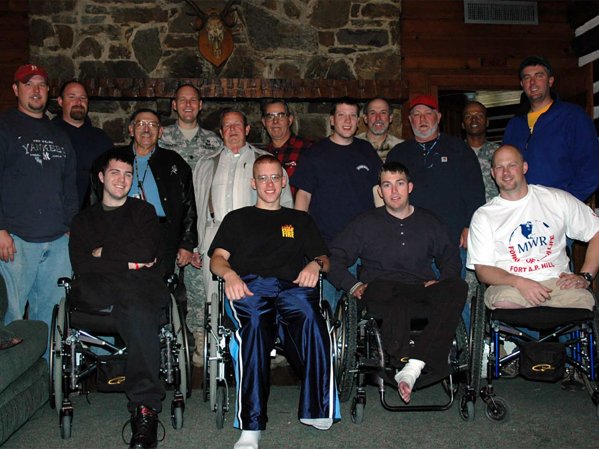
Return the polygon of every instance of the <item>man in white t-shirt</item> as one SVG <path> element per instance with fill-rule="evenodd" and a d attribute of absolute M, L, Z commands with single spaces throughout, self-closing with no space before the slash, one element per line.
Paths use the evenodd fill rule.
<path fill-rule="evenodd" d="M 525 178 L 528 166 L 519 150 L 513 146 L 505 145 L 495 151 L 492 162 L 492 174 L 499 188 L 499 195 L 477 210 L 472 219 L 468 241 L 468 268 L 475 269 L 480 281 L 489 285 L 485 295 L 485 304 L 490 308 L 524 308 L 540 306 L 581 308 L 592 309 L 595 301 L 588 289 L 599 269 L 599 219 L 590 208 L 567 192 L 538 185 L 528 185 Z M 569 259 L 566 253 L 566 236 L 589 243 L 581 272 L 572 274 L 569 269 Z"/>

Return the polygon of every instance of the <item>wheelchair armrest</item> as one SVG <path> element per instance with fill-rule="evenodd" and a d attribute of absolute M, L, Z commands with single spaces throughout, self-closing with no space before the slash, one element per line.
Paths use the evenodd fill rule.
<path fill-rule="evenodd" d="M 70 277 L 60 277 L 57 282 L 57 286 L 59 287 L 70 288 L 70 287 L 72 280 Z"/>
<path fill-rule="evenodd" d="M 167 287 L 173 295 L 179 283 L 179 277 L 174 273 L 169 273 L 171 274 L 166 274 L 163 279 Z"/>

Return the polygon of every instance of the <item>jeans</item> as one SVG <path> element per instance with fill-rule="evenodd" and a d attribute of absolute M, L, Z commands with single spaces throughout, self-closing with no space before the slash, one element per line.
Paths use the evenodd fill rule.
<path fill-rule="evenodd" d="M 0 261 L 0 274 L 5 281 L 8 300 L 8 308 L 4 320 L 5 324 L 23 318 L 27 303 L 29 303 L 28 319 L 44 321 L 50 328 L 53 306 L 59 303 L 64 294 L 63 288 L 56 285 L 59 277 L 71 276 L 71 267 L 68 249 L 69 237 L 64 235 L 53 241 L 36 243 L 25 241 L 12 234 L 16 249 L 15 257 L 13 262 L 6 262 Z"/>

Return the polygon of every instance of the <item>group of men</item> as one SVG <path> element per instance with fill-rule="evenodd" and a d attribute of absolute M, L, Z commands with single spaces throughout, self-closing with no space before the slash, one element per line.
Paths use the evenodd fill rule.
<path fill-rule="evenodd" d="M 158 378 L 157 315 L 168 302 L 162 274 L 191 265 L 185 276 L 190 310 L 187 321 L 201 349 L 203 336 L 203 300 L 217 298 L 213 273 L 225 280 L 226 310 L 235 328 L 230 347 L 237 381 L 235 426 L 243 431 L 234 449 L 257 449 L 267 418 L 269 352 L 278 334 L 290 364 L 301 373 L 302 389 L 298 414 L 301 422 L 324 431 L 340 418 L 331 361 L 331 347 L 316 288 L 320 273 L 327 273 L 323 297 L 335 305 L 344 290 L 383 319 L 381 332 L 402 400 L 409 402 L 417 379 L 434 381 L 447 375 L 447 352 L 468 295 L 465 275 L 472 289 L 478 280 L 464 268 L 474 269 L 479 280 L 490 285 L 486 297 L 488 307 L 592 307 L 592 296 L 584 292 L 599 269 L 599 219 L 582 202 L 599 187 L 599 143 L 591 120 L 579 108 L 552 97 L 553 71 L 546 59 L 533 57 L 524 60 L 518 74 L 531 111 L 510 121 L 501 147 L 485 140 L 488 123 L 484 104 L 469 101 L 463 112 L 464 141 L 441 132 L 438 98 L 420 94 L 409 101 L 409 121 L 415 138 L 403 141 L 389 133 L 394 111 L 384 98 L 374 98 L 362 108 L 366 132 L 356 137 L 360 116 L 359 104 L 347 97 L 334 102 L 330 116 L 331 136 L 314 143 L 293 134 L 294 115 L 284 100 L 267 100 L 262 105 L 262 122 L 271 140 L 264 151 L 246 142 L 251 128 L 243 111 L 225 108 L 220 115 L 220 137 L 198 125 L 203 104 L 196 86 L 180 85 L 171 104 L 177 122 L 164 128 L 156 111 L 145 109 L 134 111 L 128 126 L 132 145 L 114 150 L 108 137 L 87 119 L 88 101 L 84 86 L 74 80 L 63 85 L 58 102 L 64 112 L 51 123 L 44 114 L 48 96 L 48 75 L 42 67 L 28 64 L 17 69 L 13 86 L 18 106 L 0 118 L 0 269 L 10 299 L 6 322 L 23 317 L 27 303 L 29 318 L 50 322 L 51 311 L 62 295 L 54 280 L 76 272 L 73 300 L 96 306 L 111 302 L 119 316 L 119 330 L 130 351 L 126 375 L 132 431 L 130 447 L 156 447 L 157 425 L 164 390 Z M 565 236 L 591 242 L 580 274 L 569 272 Z M 429 321 L 416 345 L 410 345 L 410 318 L 425 316 Z M 201 350 L 194 352 L 194 363 L 201 364 Z M 122 295 L 109 295 L 116 285 Z"/>

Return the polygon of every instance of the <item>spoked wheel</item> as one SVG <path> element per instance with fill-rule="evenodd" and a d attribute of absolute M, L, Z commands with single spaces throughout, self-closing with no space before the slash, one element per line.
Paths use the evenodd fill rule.
<path fill-rule="evenodd" d="M 463 392 L 467 378 L 467 373 L 469 369 L 469 362 L 470 358 L 468 342 L 468 334 L 464 322 L 460 319 L 453 339 L 448 358 L 448 362 L 452 375 L 452 391 L 450 391 L 450 383 L 448 378 L 444 379 L 442 384 L 449 397 L 452 393 L 454 398 L 460 396 Z"/>
<path fill-rule="evenodd" d="M 206 402 L 209 398 L 209 390 L 208 386 L 209 380 L 209 339 L 211 337 L 209 329 L 210 311 L 210 305 L 207 300 L 204 307 L 204 323 L 203 346 L 203 394 L 202 392 L 203 401 Z"/>
<path fill-rule="evenodd" d="M 223 385 L 219 385 L 217 389 L 216 396 L 216 415 L 215 420 L 217 429 L 222 429 L 224 425 L 225 417 L 228 406 L 227 405 L 227 388 Z"/>
<path fill-rule="evenodd" d="M 52 317 L 50 333 L 50 351 L 49 360 L 50 392 L 49 400 L 51 408 L 56 408 L 59 415 L 64 397 L 63 384 L 63 364 L 64 360 L 62 352 L 62 335 L 65 331 L 65 299 L 63 298 L 59 304 L 54 306 Z"/>
<path fill-rule="evenodd" d="M 334 353 L 335 361 L 335 371 L 339 397 L 340 402 L 345 402 L 349 400 L 352 391 L 355 378 L 356 349 L 357 337 L 357 307 L 356 300 L 352 295 L 342 297 L 336 309 L 335 318 L 338 326 L 334 329 L 336 345 Z"/>
<path fill-rule="evenodd" d="M 174 297 L 171 294 L 171 300 L 173 329 L 176 337 L 176 342 L 179 349 L 177 357 L 180 380 L 179 385 L 176 386 L 183 396 L 184 400 L 190 396 L 191 392 L 190 383 L 191 375 L 190 371 L 191 367 L 187 334 L 185 327 L 185 323 L 181 321 L 182 313 Z"/>
<path fill-rule="evenodd" d="M 492 421 L 508 421 L 510 416 L 510 408 L 507 402 L 502 398 L 498 396 L 493 396 L 495 397 L 490 398 L 485 410 L 485 414 L 488 419 Z"/>
<path fill-rule="evenodd" d="M 362 424 L 364 417 L 364 413 L 365 403 L 356 397 L 353 398 L 351 409 L 351 421 L 355 424 Z"/>
<path fill-rule="evenodd" d="M 471 306 L 472 310 L 472 314 L 470 334 L 470 368 L 469 385 L 477 395 L 480 388 L 481 375 L 483 366 L 487 361 L 483 360 L 484 344 L 484 333 L 486 325 L 486 308 L 484 302 L 484 287 L 480 284 L 477 290 L 477 296 L 474 300 Z"/>
<path fill-rule="evenodd" d="M 211 410 L 215 410 L 216 402 L 217 379 L 218 373 L 218 360 L 216 360 L 219 350 L 219 342 L 215 339 L 214 334 L 218 334 L 220 325 L 219 314 L 219 301 L 218 296 L 215 292 L 212 296 L 211 301 L 210 323 L 211 331 L 209 332 L 205 332 L 208 336 L 208 349 L 209 359 L 213 359 L 207 361 L 208 371 L 207 378 L 204 379 L 205 387 L 205 394 L 207 390 L 210 401 Z"/>

